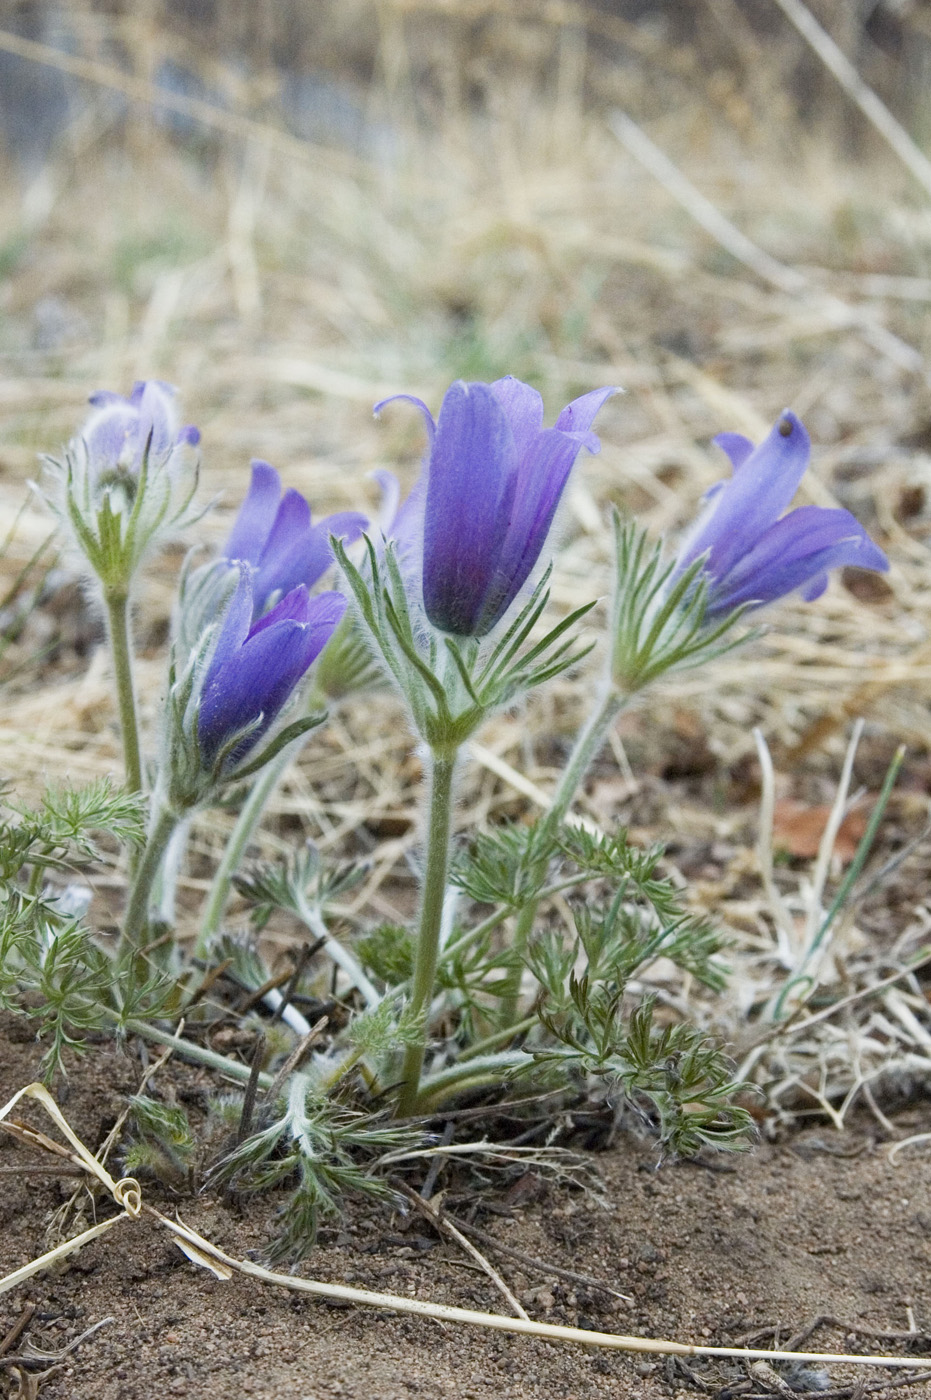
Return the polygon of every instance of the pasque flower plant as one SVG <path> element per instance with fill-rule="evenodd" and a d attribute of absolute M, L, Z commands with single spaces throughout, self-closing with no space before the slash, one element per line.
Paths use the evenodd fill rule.
<path fill-rule="evenodd" d="M 46 459 L 53 485 L 48 497 L 65 530 L 92 571 L 106 612 L 112 649 L 128 785 L 135 791 L 143 787 L 143 769 L 136 721 L 129 608 L 133 580 L 145 556 L 168 531 L 180 528 L 191 519 L 190 509 L 198 480 L 198 428 L 179 425 L 175 389 L 159 380 L 137 382 L 128 398 L 109 391 L 98 391 L 89 398 L 93 409 L 82 429 L 68 445 L 61 460 Z"/>
<path fill-rule="evenodd" d="M 147 894 L 163 850 L 180 818 L 220 797 L 223 789 L 265 768 L 259 783 L 268 778 L 256 802 L 247 803 L 241 846 L 248 839 L 281 768 L 273 760 L 286 758 L 291 743 L 326 718 L 323 713 L 301 715 L 273 738 L 267 748 L 252 756 L 341 622 L 347 604 L 340 592 L 309 593 L 333 561 L 330 542 L 336 532 L 355 539 L 367 523 L 366 516 L 349 511 L 312 525 L 309 503 L 293 489 L 282 494 L 280 476 L 267 462 L 254 461 L 249 490 L 220 558 L 196 570 L 182 584 L 154 817 L 146 857 L 133 890 L 126 924 L 133 938 L 145 927 Z M 222 914 L 223 898 L 218 890 L 216 905 Z"/>
<path fill-rule="evenodd" d="M 267 462 L 255 461 L 246 498 L 219 556 L 182 576 L 145 843 L 134 867 L 121 947 L 94 962 L 101 993 L 75 1000 L 61 979 L 60 1015 L 130 1029 L 229 1072 L 223 1056 L 150 1024 L 198 1001 L 177 948 L 159 935 L 173 923 L 173 892 L 190 814 L 221 802 L 243 802 L 204 906 L 193 963 L 216 958 L 232 881 L 254 908 L 257 928 L 277 908 L 300 920 L 339 971 L 341 1014 L 321 1036 L 311 1070 L 290 1074 L 287 1114 L 274 1132 L 249 1133 L 245 1104 L 239 1144 L 215 1179 L 271 1181 L 296 1168 L 305 1185 L 294 1231 L 308 1244 L 324 1179 L 347 1184 L 348 1161 L 318 1149 L 337 1120 L 356 1073 L 379 1105 L 393 1093 L 400 1116 L 432 1113 L 455 1094 L 545 1070 L 567 1088 L 597 1076 L 651 1114 L 664 1148 L 691 1154 L 704 1144 L 744 1146 L 752 1129 L 747 1111 L 733 1102 L 733 1067 L 702 1032 L 658 1019 L 634 979 L 662 956 L 714 989 L 723 983 L 714 929 L 691 913 L 658 866 L 661 852 L 632 846 L 623 830 L 594 834 L 563 821 L 612 722 L 629 697 L 672 669 L 701 664 L 742 639 L 741 617 L 790 593 L 814 599 L 839 564 L 885 570 L 887 558 L 848 511 L 790 507 L 811 450 L 804 426 L 787 411 L 760 446 L 730 433 L 718 439 L 734 466 L 673 558 L 635 523 L 615 519 L 616 559 L 606 661 L 591 713 L 581 726 L 545 815 L 535 823 L 491 828 L 451 862 L 453 801 L 466 743 L 488 716 L 583 657 L 576 630 L 592 603 L 544 628 L 552 525 L 580 450 L 599 450 L 593 422 L 613 388 L 599 388 L 574 400 L 545 428 L 542 398 L 532 387 L 508 376 L 489 384 L 457 381 L 446 391 L 436 420 L 423 401 L 401 394 L 423 414 L 428 447 L 419 478 L 403 505 L 393 477 L 380 475 L 386 498 L 382 526 L 350 552 L 367 521 L 353 510 L 315 522 L 307 503 Z M 349 944 L 332 935 L 329 919 L 363 870 L 305 853 L 244 878 L 243 859 L 268 796 L 301 737 L 322 720 L 322 679 L 304 680 L 339 626 L 342 636 L 350 624 L 405 699 L 425 763 L 424 837 L 415 927 L 378 926 Z M 134 570 L 159 533 L 188 519 L 197 431 L 179 426 L 173 390 L 152 380 L 129 395 L 95 394 L 90 419 L 64 455 L 58 506 L 102 585 L 120 675 L 115 607 L 126 606 Z M 261 998 L 269 975 L 258 954 L 224 938 L 220 958 Z M 536 920 L 541 903 L 569 897 L 574 930 Z M 340 592 L 315 592 L 335 558 L 355 596 L 354 614 Z M 258 1085 L 259 1062 L 231 1070 Z M 480 917 L 455 898 L 458 889 L 484 909 Z M 127 760 L 130 787 L 141 785 L 137 745 L 135 773 Z M 292 1029 L 310 1032 L 293 1003 Z M 13 869 L 25 892 L 38 879 Z M 265 1082 L 274 1098 L 282 1083 L 270 1074 Z M 48 987 L 49 938 L 41 972 Z"/>
<path fill-rule="evenodd" d="M 579 609 L 534 644 L 530 635 L 548 600 L 544 578 L 497 641 L 493 638 L 539 561 L 570 472 L 582 446 L 596 452 L 601 444 L 591 429 L 596 414 L 614 388 L 598 389 L 568 404 L 551 430 L 543 427 L 543 402 L 536 390 L 511 376 L 488 384 L 457 381 L 446 391 L 437 421 L 420 399 L 401 394 L 423 413 L 429 448 L 421 477 L 388 533 L 393 536 L 383 553 L 370 545 L 367 573 L 353 566 L 343 550 L 337 552 L 367 627 L 409 703 L 412 721 L 431 751 L 427 845 L 410 1007 L 414 1022 L 422 1023 L 434 986 L 448 867 L 455 770 L 460 746 L 493 709 L 562 670 L 584 653 L 573 651 L 572 628 L 590 608 Z M 416 1104 L 426 1045 L 425 1031 L 407 1044 L 402 1071 L 401 1112 L 411 1112 Z"/>

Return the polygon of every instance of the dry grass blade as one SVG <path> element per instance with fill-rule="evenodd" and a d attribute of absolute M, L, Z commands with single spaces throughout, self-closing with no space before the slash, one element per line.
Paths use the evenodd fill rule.
<path fill-rule="evenodd" d="M 931 197 L 931 163 L 924 153 L 876 94 L 862 79 L 854 66 L 801 0 L 774 0 L 777 5 L 839 82 L 845 91 Z"/>

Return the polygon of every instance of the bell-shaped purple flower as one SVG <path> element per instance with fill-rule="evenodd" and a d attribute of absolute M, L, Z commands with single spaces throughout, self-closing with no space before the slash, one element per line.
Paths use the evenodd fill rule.
<path fill-rule="evenodd" d="M 296 490 L 289 489 L 282 495 L 279 473 L 266 462 L 257 460 L 253 463 L 250 487 L 223 551 L 226 560 L 249 563 L 254 570 L 253 591 L 255 617 L 261 617 L 272 600 L 288 594 L 302 585 L 309 590 L 334 562 L 329 542 L 331 534 L 353 542 L 368 526 L 368 518 L 357 512 L 343 512 L 331 515 L 313 526 L 309 504 Z"/>
<path fill-rule="evenodd" d="M 437 423 L 421 400 L 405 395 L 393 396 L 413 403 L 423 414 L 429 438 L 424 501 L 418 499 L 419 483 L 412 494 L 418 509 L 400 518 L 401 534 L 414 519 L 422 533 L 422 580 L 424 608 L 431 624 L 457 636 L 482 636 L 492 630 L 509 608 L 538 561 L 579 449 L 597 452 L 601 444 L 590 428 L 599 409 L 615 388 L 592 390 L 563 409 L 554 428 L 543 428 L 543 402 L 538 392 L 515 378 L 507 377 L 490 384 L 455 382 L 445 394 Z"/>
<path fill-rule="evenodd" d="M 138 381 L 128 398 L 106 390 L 95 392 L 89 400 L 94 410 L 84 425 L 81 434 L 90 468 L 99 481 L 121 469 L 135 473 L 139 471 L 146 450 L 152 462 L 167 459 L 176 447 L 197 445 L 200 440 L 199 430 L 192 426 L 179 426 L 175 400 L 176 389 L 158 380 Z"/>
<path fill-rule="evenodd" d="M 329 640 L 345 611 L 346 599 L 338 592 L 326 592 L 310 598 L 303 583 L 290 591 L 268 612 L 254 621 L 254 591 L 256 575 L 250 565 L 238 562 L 239 580 L 226 613 L 201 687 L 197 732 L 201 750 L 208 763 L 214 761 L 224 746 L 248 725 L 256 725 L 227 758 L 227 765 L 238 762 L 269 729 L 299 682 Z"/>
<path fill-rule="evenodd" d="M 793 413 L 786 411 L 759 447 L 741 435 L 726 433 L 714 439 L 732 461 L 733 477 L 714 486 L 706 497 L 708 504 L 680 549 L 677 573 L 707 552 L 704 571 L 710 582 L 708 618 L 718 617 L 742 605 L 760 607 L 800 589 L 806 602 L 815 599 L 826 589 L 830 569 L 850 565 L 883 572 L 890 567 L 885 555 L 848 510 L 805 506 L 785 514 L 809 464 L 810 440 L 805 427 Z"/>

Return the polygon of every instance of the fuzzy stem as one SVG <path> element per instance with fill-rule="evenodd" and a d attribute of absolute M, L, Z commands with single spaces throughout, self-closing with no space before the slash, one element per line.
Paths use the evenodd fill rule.
<path fill-rule="evenodd" d="M 137 948 L 142 947 L 142 941 L 148 921 L 150 895 L 168 845 L 180 819 L 168 806 L 157 809 L 143 855 L 131 887 L 124 923 L 123 941 Z"/>
<path fill-rule="evenodd" d="M 303 744 L 293 743 L 285 746 L 258 775 L 242 807 L 215 874 L 202 914 L 201 925 L 194 948 L 194 957 L 204 958 L 211 940 L 219 930 L 232 885 L 233 878 L 240 866 L 246 850 L 257 828 L 267 804 L 290 763 L 296 759 Z M 304 707 L 305 713 L 309 714 L 322 706 L 326 696 L 315 683 Z"/>
<path fill-rule="evenodd" d="M 545 820 L 554 827 L 562 822 L 591 764 L 603 746 L 608 730 L 626 702 L 626 696 L 609 683 L 605 688 L 599 702 L 580 732 L 551 802 L 550 810 Z"/>
<path fill-rule="evenodd" d="M 211 940 L 219 930 L 232 885 L 233 877 L 238 870 L 268 801 L 287 767 L 294 757 L 291 746 L 287 744 L 258 775 L 241 809 L 218 866 L 205 904 L 194 950 L 194 958 L 204 958 Z"/>
<path fill-rule="evenodd" d="M 131 1019 L 119 1026 L 125 1033 L 137 1035 L 144 1039 L 173 1049 L 181 1058 L 204 1065 L 244 1084 L 248 1082 L 251 1076 L 250 1066 L 230 1059 L 215 1051 L 162 1030 L 144 1021 Z M 274 1077 L 267 1073 L 260 1073 L 257 1077 L 258 1087 L 267 1090 L 273 1085 Z"/>
<path fill-rule="evenodd" d="M 453 780 L 457 752 L 453 752 L 433 752 L 428 820 L 426 862 L 422 889 L 418 937 L 411 993 L 411 1011 L 415 1017 L 422 1016 L 425 1021 L 417 1041 L 406 1048 L 402 1072 L 402 1085 L 398 1106 L 399 1115 L 406 1116 L 411 1112 L 417 1096 L 426 1048 L 427 1027 L 425 1014 L 432 997 L 438 954 L 449 860 Z"/>
<path fill-rule="evenodd" d="M 130 636 L 128 595 L 122 590 L 108 591 L 104 595 L 108 621 L 111 652 L 114 668 L 123 748 L 126 785 L 130 792 L 140 792 L 143 786 L 141 757 L 134 684 L 132 647 Z"/>
<path fill-rule="evenodd" d="M 553 829 L 562 823 L 589 768 L 602 747 L 609 728 L 625 704 L 626 697 L 610 682 L 605 685 L 599 702 L 579 734 L 551 801 L 550 808 L 543 820 L 545 826 Z M 518 1016 L 523 959 L 534 924 L 540 900 L 539 896 L 527 902 L 521 910 L 516 921 L 512 942 L 517 961 L 507 980 L 507 987 L 501 1003 L 503 1024 L 510 1027 Z"/>
<path fill-rule="evenodd" d="M 489 1052 L 497 1049 L 520 1034 L 527 1032 L 539 1024 L 539 1018 L 535 1015 L 529 1015 L 520 1021 L 496 1031 L 466 1047 L 458 1057 L 457 1063 L 461 1064 L 469 1060 L 486 1055 Z"/>
<path fill-rule="evenodd" d="M 296 905 L 295 911 L 311 932 L 323 943 L 325 951 L 332 960 L 347 976 L 353 985 L 361 994 L 368 1008 L 375 1007 L 382 1001 L 382 997 L 354 955 L 337 940 L 328 929 L 319 909 L 300 898 Z"/>

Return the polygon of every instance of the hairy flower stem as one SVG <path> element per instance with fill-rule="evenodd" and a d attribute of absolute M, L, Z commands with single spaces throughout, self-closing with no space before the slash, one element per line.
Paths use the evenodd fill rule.
<path fill-rule="evenodd" d="M 141 1038 L 172 1049 L 182 1058 L 214 1069 L 228 1078 L 247 1085 L 251 1077 L 250 1066 L 233 1060 L 206 1047 L 184 1039 L 142 1020 L 131 1019 L 125 1022 L 117 1021 L 118 1028 L 129 1035 L 137 1035 Z M 274 1084 L 274 1075 L 262 1072 L 257 1077 L 257 1087 L 267 1091 Z"/>
<path fill-rule="evenodd" d="M 180 819 L 178 815 L 167 806 L 157 808 L 153 823 L 141 860 L 131 887 L 124 923 L 123 944 L 135 949 L 142 949 L 148 920 L 150 896 L 167 848 Z"/>
<path fill-rule="evenodd" d="M 553 830 L 562 823 L 589 768 L 602 747 L 609 729 L 626 702 L 627 697 L 609 681 L 604 687 L 598 704 L 580 732 L 553 796 L 549 810 L 543 820 L 545 826 Z M 520 989 L 524 955 L 535 921 L 540 899 L 539 895 L 523 906 L 516 921 L 512 942 L 517 961 L 507 979 L 507 986 L 501 1002 L 502 1024 L 511 1027 L 518 1018 Z"/>
<path fill-rule="evenodd" d="M 143 786 L 141 757 L 134 686 L 132 648 L 130 637 L 128 596 L 125 590 L 105 591 L 105 601 L 108 620 L 110 645 L 114 666 L 124 759 L 126 786 L 131 793 L 141 791 Z"/>
<path fill-rule="evenodd" d="M 233 877 L 241 867 L 242 859 L 257 828 L 268 802 L 287 768 L 297 758 L 301 745 L 291 744 L 285 746 L 258 775 L 240 812 L 214 876 L 210 892 L 204 905 L 200 928 L 194 948 L 194 957 L 204 958 L 211 940 L 219 930 L 232 887 Z M 304 707 L 308 714 L 321 707 L 325 698 L 318 688 L 314 687 Z"/>
<path fill-rule="evenodd" d="M 211 940 L 219 930 L 232 887 L 233 877 L 240 868 L 245 853 L 258 825 L 265 808 L 280 779 L 294 756 L 290 746 L 285 746 L 258 775 L 241 809 L 218 866 L 205 904 L 194 950 L 195 958 L 205 958 Z"/>
<path fill-rule="evenodd" d="M 411 1011 L 415 1017 L 424 1017 L 424 1022 L 417 1041 L 407 1047 L 402 1068 L 402 1086 L 398 1104 L 399 1115 L 406 1116 L 414 1111 L 425 1054 L 427 1033 L 426 1016 L 434 987 L 449 861 L 453 782 L 457 751 L 450 752 L 434 751 L 432 757 L 425 871 L 421 895 L 419 927 L 411 994 Z"/>

